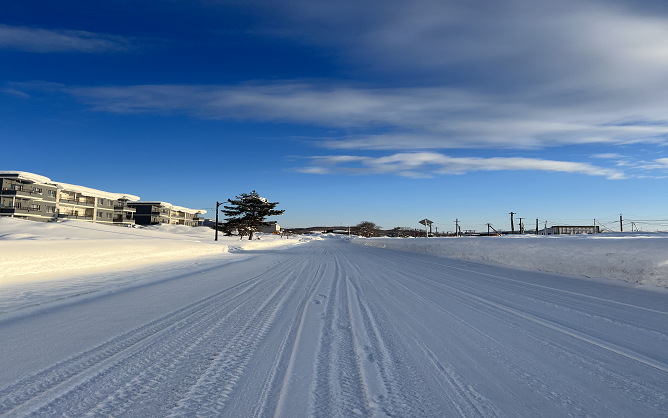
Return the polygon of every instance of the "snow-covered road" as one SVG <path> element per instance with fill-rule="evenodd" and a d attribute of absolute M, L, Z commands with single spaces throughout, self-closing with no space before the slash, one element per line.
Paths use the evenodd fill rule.
<path fill-rule="evenodd" d="M 341 239 L 330 239 L 270 252 L 224 264 L 106 292 L 93 293 L 0 316 L 0 416 L 71 417 L 121 416 L 126 417 L 459 417 L 668 417 L 668 293 L 641 289 L 625 283 L 588 280 L 349 244 Z"/>

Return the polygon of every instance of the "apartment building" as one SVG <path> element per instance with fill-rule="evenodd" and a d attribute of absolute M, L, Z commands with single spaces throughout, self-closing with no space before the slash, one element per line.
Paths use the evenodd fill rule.
<path fill-rule="evenodd" d="M 135 215 L 135 224 L 142 225 L 171 224 L 191 226 L 197 226 L 200 221 L 199 215 L 206 213 L 206 210 L 198 209 L 192 209 L 173 205 L 167 202 L 155 201 L 136 201 L 126 203 L 136 210 Z"/>
<path fill-rule="evenodd" d="M 53 181 L 46 177 L 31 173 L 16 171 L 0 171 L 0 216 L 42 221 L 80 220 L 113 225 L 133 225 L 135 209 L 129 206 L 126 202 L 139 200 L 138 196 L 128 194 L 107 192 L 86 187 Z"/>
<path fill-rule="evenodd" d="M 49 178 L 30 173 L 1 171 L 0 174 L 0 216 L 5 216 L 22 218 L 40 221 L 52 221 L 57 219 L 57 210 L 58 204 L 57 200 L 58 190 Z"/>

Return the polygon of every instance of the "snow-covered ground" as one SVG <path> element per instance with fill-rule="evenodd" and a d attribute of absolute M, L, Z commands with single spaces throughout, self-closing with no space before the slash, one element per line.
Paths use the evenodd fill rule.
<path fill-rule="evenodd" d="M 352 245 L 344 239 L 331 238 L 273 251 L 243 251 L 148 267 L 136 276 L 149 275 L 153 278 L 93 293 L 71 294 L 66 298 L 0 314 L 0 416 L 7 417 L 411 417 L 617 417 L 665 418 L 668 404 L 668 290 L 615 281 L 588 279 L 392 250 Z M 35 283 L 17 283 L 10 287 L 31 286 Z"/>
<path fill-rule="evenodd" d="M 29 281 L 42 281 L 67 277 L 77 274 L 115 272 L 168 262 L 183 261 L 213 255 L 221 256 L 229 251 L 244 250 L 255 250 L 295 244 L 299 239 L 283 239 L 278 236 L 267 234 L 257 234 L 262 239 L 250 241 L 219 235 L 219 242 L 214 242 L 214 230 L 206 227 L 194 227 L 175 225 L 163 225 L 129 228 L 76 221 L 67 221 L 60 223 L 45 223 L 9 218 L 0 218 L 0 285 Z"/>
<path fill-rule="evenodd" d="M 499 263 L 516 267 L 583 276 L 623 280 L 631 283 L 646 284 L 668 287 L 668 233 L 652 233 L 635 232 L 631 233 L 607 233 L 591 235 L 561 235 L 557 236 L 515 235 L 494 237 L 424 238 L 356 238 L 351 241 L 356 244 L 429 254 L 445 257 Z"/>

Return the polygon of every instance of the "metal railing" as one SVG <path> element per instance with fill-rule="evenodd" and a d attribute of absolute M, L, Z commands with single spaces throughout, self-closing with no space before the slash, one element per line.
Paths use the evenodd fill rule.
<path fill-rule="evenodd" d="M 93 216 L 79 215 L 73 215 L 60 213 L 58 216 L 60 218 L 83 219 L 81 220 L 93 220 Z"/>
<path fill-rule="evenodd" d="M 2 188 L 2 193 L 5 194 L 14 194 L 19 193 L 32 195 L 34 194 L 38 195 L 42 195 L 45 193 L 31 190 L 18 189 L 14 188 Z M 16 192 L 14 193 L 4 193 L 6 192 Z M 56 197 L 54 196 L 48 196 L 51 197 Z"/>
<path fill-rule="evenodd" d="M 88 206 L 95 206 L 95 203 L 93 202 L 83 202 L 79 200 L 75 200 L 65 199 L 62 198 L 58 201 L 63 202 L 72 203 L 72 204 Z"/>
<path fill-rule="evenodd" d="M 136 208 L 131 207 L 126 205 L 114 205 L 114 210 L 120 210 L 130 212 L 136 212 Z"/>

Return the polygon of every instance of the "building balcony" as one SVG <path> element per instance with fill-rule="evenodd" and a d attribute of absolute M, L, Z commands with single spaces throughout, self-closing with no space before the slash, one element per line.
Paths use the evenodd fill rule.
<path fill-rule="evenodd" d="M 8 188 L 3 188 L 0 190 L 0 194 L 4 196 L 30 197 L 31 198 L 41 198 L 44 196 L 44 192 L 40 193 L 35 191 L 29 190 L 20 190 Z"/>
<path fill-rule="evenodd" d="M 135 224 L 135 220 L 134 219 L 130 219 L 123 217 L 116 217 L 114 218 L 113 219 L 113 223 L 124 224 Z"/>
<path fill-rule="evenodd" d="M 5 208 L 0 208 L 0 213 L 15 213 L 28 214 L 33 213 L 42 212 L 41 209 L 22 208 L 20 207 L 3 207 Z"/>
<path fill-rule="evenodd" d="M 94 200 L 93 202 L 85 201 L 74 200 L 64 199 L 60 199 L 59 202 L 64 203 L 82 206 L 93 207 L 95 206 Z"/>
<path fill-rule="evenodd" d="M 115 211 L 132 212 L 136 212 L 136 208 L 124 205 L 114 205 L 114 207 L 113 207 Z"/>
<path fill-rule="evenodd" d="M 58 215 L 58 218 L 63 219 L 70 219 L 93 221 L 93 216 L 79 215 L 77 215 L 65 214 L 62 213 Z"/>

